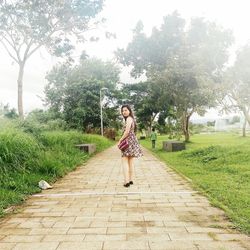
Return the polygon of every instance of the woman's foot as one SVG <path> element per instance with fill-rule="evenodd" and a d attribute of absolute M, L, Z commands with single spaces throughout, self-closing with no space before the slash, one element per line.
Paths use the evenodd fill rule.
<path fill-rule="evenodd" d="M 133 181 L 130 181 L 129 184 L 132 185 L 133 185 Z"/>
<path fill-rule="evenodd" d="M 130 185 L 130 183 L 127 183 L 122 186 L 126 187 L 129 187 Z"/>

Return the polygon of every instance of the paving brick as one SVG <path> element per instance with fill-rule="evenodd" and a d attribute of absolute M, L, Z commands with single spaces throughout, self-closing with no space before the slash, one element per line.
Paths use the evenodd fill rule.
<path fill-rule="evenodd" d="M 9 235 L 7 236 L 0 241 L 3 242 L 11 242 L 15 243 L 24 242 L 40 242 L 41 240 L 44 236 L 40 235 L 32 236 L 34 235 Z"/>
<path fill-rule="evenodd" d="M 108 228 L 107 230 L 107 234 L 119 234 L 134 233 L 146 233 L 146 227 L 142 228 L 144 227 L 133 227 L 119 228 L 115 227 L 117 228 Z"/>
<path fill-rule="evenodd" d="M 19 223 L 3 223 L 5 224 L 1 224 L 0 227 L 1 229 L 5 229 L 16 228 L 21 224 Z"/>
<path fill-rule="evenodd" d="M 127 227 L 163 227 L 164 225 L 163 221 L 127 221 Z"/>
<path fill-rule="evenodd" d="M 107 228 L 74 228 L 72 229 L 70 228 L 67 233 L 68 234 L 106 234 Z"/>
<path fill-rule="evenodd" d="M 147 241 L 132 241 L 134 242 L 128 241 L 108 241 L 104 242 L 103 250 L 121 250 L 138 249 L 136 250 L 143 249 L 150 249 Z"/>
<path fill-rule="evenodd" d="M 97 242 L 74 242 L 76 243 L 68 242 L 61 242 L 58 247 L 57 250 L 62 250 L 77 249 L 88 250 L 86 249 L 97 250 L 95 249 L 101 250 L 103 245 L 103 242 L 99 242 L 99 241 Z"/>
<path fill-rule="evenodd" d="M 0 249 L 3 250 L 9 250 L 13 249 L 13 247 L 17 244 L 15 243 L 4 243 L 0 242 Z"/>
<path fill-rule="evenodd" d="M 197 248 L 194 243 L 190 242 L 178 242 L 174 241 L 174 242 L 166 240 L 149 240 L 149 245 L 151 250 L 197 250 Z"/>
<path fill-rule="evenodd" d="M 197 240 L 212 241 L 213 239 L 206 233 L 180 233 L 170 232 L 169 234 L 172 241 L 181 240 L 192 241 Z"/>
<path fill-rule="evenodd" d="M 51 243 L 43 242 L 36 243 L 32 242 L 34 243 L 19 243 L 12 249 L 15 250 L 29 250 L 33 249 L 46 250 L 53 250 L 57 249 L 57 248 L 59 244 L 59 242 L 49 242 Z"/>
<path fill-rule="evenodd" d="M 86 236 L 82 234 L 80 235 L 46 235 L 42 240 L 42 242 L 82 242 L 85 237 Z"/>
<path fill-rule="evenodd" d="M 94 227 L 92 228 L 99 227 L 110 227 L 114 228 L 121 227 L 125 227 L 127 226 L 127 222 L 125 221 L 117 221 L 113 222 L 103 221 L 93 221 L 92 223 L 91 221 L 90 227 Z"/>
<path fill-rule="evenodd" d="M 187 233 L 187 231 L 185 227 L 148 227 L 147 230 L 148 233 L 167 233 L 174 232 L 183 233 Z"/>
<path fill-rule="evenodd" d="M 66 234 L 68 230 L 68 228 L 35 228 L 30 231 L 29 235 L 49 235 L 53 234 L 51 235 L 58 234 Z"/>
<path fill-rule="evenodd" d="M 210 233 L 208 232 L 213 233 L 225 233 L 223 234 L 227 233 L 227 230 L 219 229 L 220 228 L 204 227 L 201 226 L 197 227 L 199 226 L 192 227 L 186 226 L 187 231 L 190 233 L 201 233 L 203 232 Z"/>
<path fill-rule="evenodd" d="M 118 240 L 125 241 L 126 239 L 126 234 L 107 234 L 107 235 L 105 234 L 101 235 L 103 234 L 99 234 L 97 235 L 92 234 L 90 235 L 86 235 L 86 238 L 85 236 L 84 241 L 93 241 L 91 242 L 98 241 L 120 241 Z"/>
<path fill-rule="evenodd" d="M 149 233 L 145 234 L 129 233 L 127 235 L 127 240 L 130 241 L 146 241 L 144 242 L 151 240 L 165 241 L 168 240 L 170 241 L 170 238 L 168 234 L 166 233 Z"/>
<path fill-rule="evenodd" d="M 18 235 L 28 235 L 31 230 L 32 229 L 28 229 L 14 228 L 0 228 L 0 235 L 13 235 L 11 234 Z"/>
<path fill-rule="evenodd" d="M 207 250 L 209 246 L 209 250 L 211 249 L 212 250 L 245 250 L 248 249 L 242 246 L 237 242 L 229 242 L 231 243 L 225 242 L 209 242 L 209 245 L 205 242 L 197 242 L 196 240 L 195 244 L 198 248 L 200 250 Z"/>

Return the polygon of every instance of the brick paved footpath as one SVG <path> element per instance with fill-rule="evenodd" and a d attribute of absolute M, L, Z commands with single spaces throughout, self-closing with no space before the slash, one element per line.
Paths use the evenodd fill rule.
<path fill-rule="evenodd" d="M 148 151 L 144 149 L 144 157 L 135 163 L 136 176 L 134 180 L 134 185 L 127 188 L 123 187 L 120 152 L 114 146 L 90 159 L 86 165 L 78 168 L 54 184 L 54 188 L 32 196 L 26 202 L 17 213 L 8 216 L 0 221 L 0 249 L 37 249 L 41 250 L 84 249 L 174 249 L 178 250 L 201 249 L 209 250 L 213 249 L 226 250 L 250 249 L 249 238 L 245 235 L 229 229 L 230 224 L 221 210 L 211 206 L 206 198 L 192 189 L 190 184 L 163 163 L 158 160 Z"/>

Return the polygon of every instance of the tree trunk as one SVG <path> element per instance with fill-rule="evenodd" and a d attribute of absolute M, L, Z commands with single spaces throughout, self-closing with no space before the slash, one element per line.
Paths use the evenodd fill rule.
<path fill-rule="evenodd" d="M 245 119 L 248 123 L 250 126 L 250 120 L 249 107 L 248 110 L 244 107 L 241 109 L 244 115 Z"/>
<path fill-rule="evenodd" d="M 151 133 L 151 122 L 150 122 L 147 127 L 146 133 L 146 137 L 149 137 Z"/>
<path fill-rule="evenodd" d="M 186 118 L 186 122 L 185 137 L 185 142 L 189 142 L 190 138 L 189 126 L 189 122 L 190 116 L 187 116 Z"/>
<path fill-rule="evenodd" d="M 18 85 L 18 112 L 21 119 L 25 118 L 24 117 L 23 106 L 23 82 L 24 66 L 25 62 L 23 61 L 19 63 L 19 70 L 17 83 Z"/>
<path fill-rule="evenodd" d="M 182 122 L 183 132 L 183 133 L 185 137 L 185 142 L 189 142 L 190 138 L 189 127 L 189 123 L 190 115 L 189 115 L 185 112 L 183 112 Z"/>
<path fill-rule="evenodd" d="M 150 118 L 150 121 L 149 121 L 146 133 L 146 136 L 149 137 L 151 133 L 152 126 L 153 120 L 154 119 Z"/>
<path fill-rule="evenodd" d="M 243 132 L 242 136 L 243 134 L 243 137 L 246 137 L 246 130 L 247 120 L 248 119 L 244 118 L 243 129 L 242 133 Z"/>

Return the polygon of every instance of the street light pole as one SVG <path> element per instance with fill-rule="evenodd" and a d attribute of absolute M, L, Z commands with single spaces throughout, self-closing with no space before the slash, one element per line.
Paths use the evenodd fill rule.
<path fill-rule="evenodd" d="M 106 88 L 101 88 L 100 91 L 100 111 L 101 125 L 101 134 L 103 137 L 103 122 L 102 107 L 102 101 L 101 94 L 102 90 L 109 90 Z"/>

